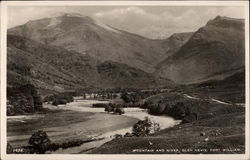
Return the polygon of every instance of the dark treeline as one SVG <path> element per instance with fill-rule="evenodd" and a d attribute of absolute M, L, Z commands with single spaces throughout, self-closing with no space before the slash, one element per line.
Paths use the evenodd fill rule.
<path fill-rule="evenodd" d="M 7 87 L 7 114 L 8 116 L 13 115 L 18 115 L 32 113 L 43 110 L 43 107 L 41 98 L 38 93 L 35 87 L 34 86 L 30 84 L 26 84 L 18 87 Z"/>
<path fill-rule="evenodd" d="M 123 98 L 124 104 L 120 105 L 120 107 L 138 107 L 142 108 L 147 109 L 150 114 L 155 115 L 167 115 L 173 117 L 173 118 L 182 120 L 183 123 L 190 122 L 194 121 L 198 119 L 198 113 L 196 109 L 200 104 L 196 101 L 186 100 L 182 96 L 174 94 L 172 94 L 170 90 L 163 90 L 158 89 L 154 90 L 142 90 L 134 92 L 122 92 L 121 97 L 122 100 Z M 161 96 L 152 98 L 155 95 L 160 95 L 164 94 L 167 93 L 163 99 Z"/>
<path fill-rule="evenodd" d="M 160 101 L 156 102 L 148 101 L 144 103 L 143 108 L 147 108 L 149 113 L 155 115 L 167 115 L 172 117 L 176 119 L 182 120 L 182 123 L 186 123 L 196 121 L 198 118 L 198 113 L 196 109 L 196 107 L 200 104 L 193 102 L 189 101 L 183 102 L 174 102 Z"/>
<path fill-rule="evenodd" d="M 49 96 L 44 97 L 43 102 L 52 103 L 52 104 L 58 106 L 56 105 L 65 104 L 71 102 L 75 101 L 74 100 L 73 95 L 74 97 L 76 93 L 74 92 L 63 92 L 65 93 L 60 93 Z"/>
<path fill-rule="evenodd" d="M 136 88 L 118 88 L 120 87 L 116 88 L 109 88 L 105 89 L 101 88 L 96 88 L 88 87 L 90 88 L 86 88 L 77 90 L 75 91 L 80 94 L 85 93 L 91 94 L 92 93 L 114 93 L 129 92 L 135 92 L 140 90 L 142 89 Z"/>
<path fill-rule="evenodd" d="M 125 112 L 123 108 L 126 108 L 125 104 L 120 104 L 110 103 L 106 104 L 108 103 L 95 103 L 97 104 L 93 104 L 92 107 L 97 108 L 104 108 L 104 111 L 108 113 L 113 112 L 111 113 L 117 114 L 115 113 L 122 115 L 120 114 L 124 114 Z"/>
<path fill-rule="evenodd" d="M 92 98 L 112 99 L 118 98 L 117 97 L 118 95 L 116 94 L 121 93 L 126 94 L 127 93 L 132 94 L 133 97 L 138 95 L 138 96 L 142 98 L 142 99 L 151 95 L 153 95 L 164 91 L 167 89 L 142 89 L 144 90 L 137 88 L 109 88 L 105 89 L 97 88 L 86 88 L 84 89 L 78 90 L 75 92 L 79 95 L 77 96 L 82 96 L 85 98 L 87 98 L 86 94 L 87 95 L 93 94 L 93 96 Z M 130 103 L 130 99 L 128 96 L 128 99 L 122 99 L 125 100 L 125 103 Z M 124 96 L 124 98 L 126 98 L 125 94 Z"/>
<path fill-rule="evenodd" d="M 160 93 L 166 92 L 168 90 L 164 89 L 153 89 L 151 90 L 138 90 L 133 92 L 129 92 L 123 91 L 121 94 L 121 99 L 125 102 L 127 106 L 134 107 L 138 107 L 143 106 L 143 104 L 146 98 L 150 97 L 151 96 L 156 95 Z"/>

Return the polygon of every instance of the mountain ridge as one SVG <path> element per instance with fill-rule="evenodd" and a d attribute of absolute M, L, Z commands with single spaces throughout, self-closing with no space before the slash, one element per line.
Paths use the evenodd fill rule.
<path fill-rule="evenodd" d="M 90 17 L 68 16 L 64 14 L 62 16 L 29 21 L 28 23 L 8 29 L 8 35 L 17 35 L 31 39 L 45 44 L 57 46 L 84 54 L 88 54 L 102 61 L 110 60 L 116 62 L 126 64 L 132 67 L 138 68 L 142 70 L 150 73 L 154 72 L 156 65 L 164 59 L 169 56 L 167 51 L 172 49 L 171 45 L 167 45 L 168 41 L 160 40 L 154 40 L 109 26 L 96 21 Z M 164 46 L 163 43 L 167 43 Z"/>
<path fill-rule="evenodd" d="M 235 22 L 233 18 L 228 19 L 219 16 L 214 19 L 209 21 L 205 26 L 198 29 L 186 43 L 174 54 L 163 61 L 157 65 L 156 69 L 155 74 L 162 77 L 170 79 L 177 83 L 183 84 L 197 83 L 208 80 L 203 78 L 211 76 L 216 73 L 221 73 L 226 72 L 240 68 L 245 66 L 244 37 L 244 21 L 236 19 Z M 208 78 L 213 80 L 213 77 Z M 224 78 L 227 76 L 226 74 Z"/>
<path fill-rule="evenodd" d="M 153 74 L 147 73 L 139 69 L 131 67 L 125 64 L 121 64 L 117 62 L 107 61 L 102 62 L 86 54 L 84 55 L 74 51 L 68 51 L 63 48 L 47 45 L 19 36 L 8 35 L 8 57 L 7 61 L 8 63 L 7 67 L 8 71 L 8 86 L 10 87 L 19 86 L 23 84 L 32 84 L 44 93 L 49 92 L 60 92 L 82 88 L 90 87 L 105 88 L 131 88 L 135 87 L 142 88 L 147 88 L 168 85 L 172 83 L 172 82 L 165 79 L 158 79 L 153 76 Z"/>

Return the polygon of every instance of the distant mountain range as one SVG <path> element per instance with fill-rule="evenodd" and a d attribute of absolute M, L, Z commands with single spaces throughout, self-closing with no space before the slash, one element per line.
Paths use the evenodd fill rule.
<path fill-rule="evenodd" d="M 176 52 L 171 56 L 167 58 L 159 64 L 158 64 L 156 68 L 155 74 L 161 77 L 169 78 L 170 79 L 177 83 L 183 84 L 196 83 L 207 81 L 212 79 L 216 79 L 221 80 L 240 71 L 244 70 L 245 64 L 245 43 L 244 36 L 245 38 L 244 27 L 244 20 L 218 16 L 214 19 L 209 21 L 206 25 L 193 34 L 191 38 Z"/>
<path fill-rule="evenodd" d="M 123 31 L 101 23 L 97 22 L 90 17 L 85 17 L 74 14 L 64 14 L 57 17 L 47 18 L 31 21 L 23 25 L 12 28 L 8 30 L 8 34 L 17 35 L 31 39 L 45 44 L 63 47 L 68 50 L 75 51 L 83 54 L 87 54 L 100 60 L 100 61 L 104 61 L 108 60 L 126 64 L 130 66 L 138 68 L 147 72 L 153 72 L 155 67 L 160 61 L 168 56 L 167 51 L 172 49 L 168 43 L 173 43 L 175 49 L 178 45 L 179 41 L 186 41 L 186 37 L 189 38 L 187 35 L 182 40 L 176 39 L 177 42 L 172 42 L 157 40 L 153 40 Z"/>
<path fill-rule="evenodd" d="M 8 30 L 8 85 L 14 86 L 24 82 L 31 82 L 45 92 L 50 90 L 56 91 L 88 87 L 90 86 L 103 88 L 124 87 L 138 87 L 140 88 L 172 85 L 174 82 L 180 84 L 198 83 L 213 79 L 223 79 L 235 73 L 244 68 L 244 20 L 235 19 L 223 17 L 218 17 L 208 22 L 206 26 L 202 27 L 197 32 L 183 33 L 176 33 L 166 39 L 160 40 L 154 40 L 123 31 L 98 22 L 89 17 L 84 17 L 77 14 L 64 14 L 57 17 L 47 18 L 30 21 L 25 24 L 12 28 Z"/>

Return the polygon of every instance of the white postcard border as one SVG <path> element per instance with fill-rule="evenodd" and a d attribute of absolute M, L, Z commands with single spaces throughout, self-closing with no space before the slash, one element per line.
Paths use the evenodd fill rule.
<path fill-rule="evenodd" d="M 49 160 L 59 160 L 66 159 L 71 160 L 94 159 L 99 160 L 107 159 L 114 160 L 118 159 L 127 160 L 133 159 L 144 160 L 151 160 L 155 159 L 160 160 L 170 159 L 174 160 L 181 159 L 192 159 L 197 160 L 214 159 L 218 160 L 227 159 L 227 160 L 234 159 L 244 159 L 249 160 L 249 117 L 249 2 L 247 1 L 9 1 L 1 2 L 1 96 L 1 153 L 1 159 L 8 160 L 35 160 L 33 159 L 40 160 L 44 159 Z M 134 155 L 122 154 L 118 155 L 108 154 L 99 155 L 101 154 L 79 154 L 77 155 L 67 154 L 39 155 L 21 154 L 12 155 L 6 154 L 7 137 L 6 132 L 6 79 L 7 75 L 6 73 L 7 47 L 6 43 L 7 39 L 7 10 L 8 6 L 66 6 L 77 6 L 81 5 L 86 6 L 124 6 L 128 5 L 139 6 L 202 6 L 245 6 L 245 53 L 246 75 L 246 111 L 245 136 L 246 134 L 245 154 L 217 154 L 213 155 L 209 154 L 198 155 L 188 154 L 175 155 L 169 154 L 160 155 L 156 154 L 151 155 L 145 154 Z"/>

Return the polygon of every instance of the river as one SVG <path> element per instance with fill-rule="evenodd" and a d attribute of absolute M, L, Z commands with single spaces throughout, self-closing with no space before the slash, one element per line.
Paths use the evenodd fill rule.
<path fill-rule="evenodd" d="M 148 114 L 146 110 L 139 108 L 124 108 L 125 114 L 121 115 L 117 115 L 105 113 L 103 108 L 92 108 L 92 104 L 97 103 L 109 103 L 109 101 L 87 100 L 83 100 L 77 99 L 73 102 L 65 105 L 54 106 L 50 104 L 44 104 L 44 108 L 50 109 L 52 111 L 56 111 L 50 114 L 46 114 L 21 116 L 12 116 L 7 118 L 8 127 L 7 132 L 8 137 L 8 141 L 15 146 L 27 144 L 28 139 L 34 131 L 38 129 L 42 129 L 46 131 L 53 142 L 60 142 L 75 139 L 79 139 L 89 137 L 104 137 L 103 140 L 87 143 L 80 146 L 66 149 L 60 149 L 56 151 L 51 153 L 59 154 L 74 153 L 82 153 L 87 150 L 98 147 L 104 143 L 111 140 L 115 134 L 124 134 L 132 131 L 132 127 L 138 120 L 142 120 L 146 117 L 149 117 L 152 121 L 160 124 L 161 129 L 171 127 L 180 123 L 181 122 L 170 117 L 164 116 L 155 116 Z M 58 113 L 56 112 L 61 111 Z"/>

